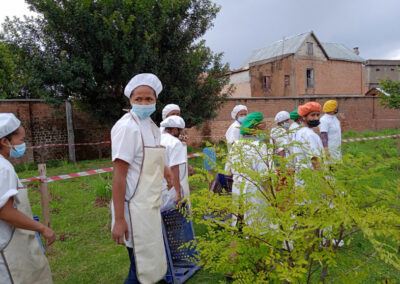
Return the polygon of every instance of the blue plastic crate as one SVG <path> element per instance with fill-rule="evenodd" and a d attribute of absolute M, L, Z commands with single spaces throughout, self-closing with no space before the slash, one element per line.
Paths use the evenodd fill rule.
<path fill-rule="evenodd" d="M 198 253 L 196 244 L 194 242 L 189 248 L 181 246 L 191 241 L 195 241 L 194 231 L 192 221 L 187 219 L 179 210 L 173 208 L 162 212 L 164 244 L 165 245 L 168 265 L 168 269 L 164 279 L 167 283 L 178 284 L 183 283 L 191 277 L 194 273 L 200 269 L 196 262 L 193 261 L 193 258 L 197 259 Z"/>

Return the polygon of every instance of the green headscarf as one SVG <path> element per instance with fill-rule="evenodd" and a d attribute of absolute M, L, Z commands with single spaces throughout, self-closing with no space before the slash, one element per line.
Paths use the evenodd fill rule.
<path fill-rule="evenodd" d="M 253 113 L 249 113 L 244 119 L 241 125 L 240 132 L 240 134 L 245 135 L 247 134 L 246 129 L 250 129 L 256 127 L 262 120 L 263 122 L 264 116 L 259 112 L 251 112 Z"/>
<path fill-rule="evenodd" d="M 300 117 L 298 113 L 297 109 L 291 112 L 290 113 L 290 119 L 292 120 L 296 120 L 300 118 Z"/>

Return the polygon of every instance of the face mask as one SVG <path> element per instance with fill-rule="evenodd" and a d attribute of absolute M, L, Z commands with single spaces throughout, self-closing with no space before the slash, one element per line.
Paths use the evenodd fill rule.
<path fill-rule="evenodd" d="M 10 156 L 15 158 L 19 158 L 23 156 L 25 152 L 26 148 L 26 145 L 27 144 L 23 143 L 19 145 L 10 146 Z M 13 148 L 14 146 L 15 150 Z"/>
<path fill-rule="evenodd" d="M 132 109 L 131 111 L 135 113 L 139 118 L 140 119 L 145 119 L 149 117 L 150 117 L 150 115 L 154 113 L 156 109 L 156 104 L 146 105 L 141 105 L 133 104 Z"/>
<path fill-rule="evenodd" d="M 244 120 L 245 117 L 240 117 L 236 120 L 241 124 L 242 124 Z"/>
<path fill-rule="evenodd" d="M 178 130 L 178 134 L 177 135 L 173 135 L 174 137 L 179 138 L 181 134 L 181 130 L 179 128 Z"/>
<path fill-rule="evenodd" d="M 308 125 L 311 127 L 317 127 L 320 123 L 320 121 L 318 120 L 310 120 L 312 121 L 308 121 Z"/>
<path fill-rule="evenodd" d="M 283 128 L 288 128 L 289 127 L 289 123 L 288 122 L 284 122 L 282 125 Z"/>

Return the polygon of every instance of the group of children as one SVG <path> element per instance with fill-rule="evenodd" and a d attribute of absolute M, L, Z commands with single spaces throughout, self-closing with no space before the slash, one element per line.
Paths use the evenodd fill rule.
<path fill-rule="evenodd" d="M 277 113 L 274 120 L 276 125 L 271 129 L 268 141 L 273 147 L 273 154 L 282 157 L 288 157 L 293 154 L 300 167 L 302 162 L 306 161 L 305 165 L 315 168 L 320 158 L 324 157 L 328 160 L 341 160 L 341 129 L 340 122 L 337 117 L 338 109 L 338 103 L 334 100 L 328 100 L 323 107 L 317 102 L 309 102 L 299 106 L 297 109 L 291 112 L 281 111 Z M 228 145 L 228 153 L 237 141 L 246 138 L 247 133 L 253 128 L 257 128 L 260 125 L 265 124 L 264 118 L 261 113 L 248 113 L 247 107 L 243 105 L 236 105 L 232 112 L 232 117 L 235 121 L 229 128 L 226 134 L 226 138 Z M 244 125 L 243 121 L 251 121 L 252 123 Z M 260 122 L 252 118 L 256 114 Z M 318 127 L 320 131 L 313 131 Z M 321 118 L 322 111 L 325 113 Z M 291 143 L 294 141 L 298 143 Z"/>
<path fill-rule="evenodd" d="M 322 106 L 317 102 L 309 102 L 302 105 L 290 113 L 286 111 L 279 111 L 275 117 L 275 126 L 267 132 L 266 122 L 260 112 L 248 113 L 247 106 L 239 105 L 232 110 L 232 117 L 235 121 L 226 132 L 226 139 L 228 143 L 228 156 L 225 171 L 233 176 L 233 183 L 232 187 L 233 201 L 246 195 L 245 199 L 252 199 L 264 189 L 265 184 L 262 176 L 281 175 L 282 169 L 281 161 L 291 170 L 285 170 L 289 175 L 294 174 L 296 185 L 302 185 L 302 180 L 295 174 L 304 168 L 318 169 L 322 163 L 331 163 L 341 159 L 341 133 L 340 122 L 336 116 L 338 109 L 337 101 L 329 100 Z M 252 218 L 247 216 L 252 212 L 245 212 L 244 219 L 247 224 L 252 223 Z M 236 224 L 236 217 L 234 217 L 233 225 Z M 325 113 L 321 118 L 321 111 Z M 318 126 L 320 131 L 315 131 Z M 256 199 L 253 203 L 259 203 Z"/>

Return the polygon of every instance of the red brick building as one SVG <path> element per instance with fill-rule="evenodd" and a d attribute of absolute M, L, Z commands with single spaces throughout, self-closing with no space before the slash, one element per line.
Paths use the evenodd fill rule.
<path fill-rule="evenodd" d="M 253 51 L 243 64 L 241 69 L 230 73 L 230 83 L 237 87 L 232 96 L 237 98 L 242 97 L 296 97 L 306 95 L 363 95 L 368 90 L 365 78 L 364 59 L 358 55 L 358 50 L 353 51 L 341 44 L 335 43 L 321 43 L 312 31 L 278 41 L 267 47 Z"/>

